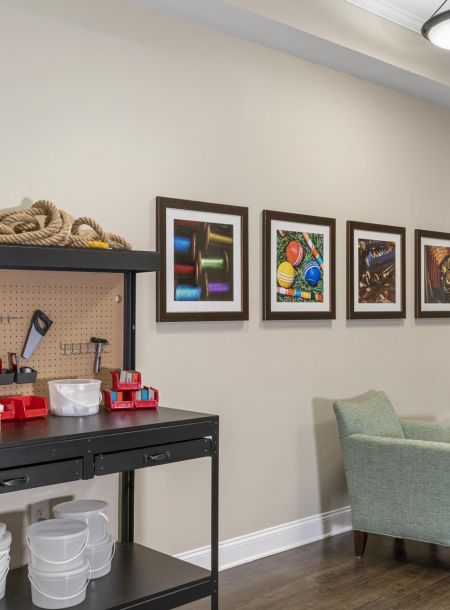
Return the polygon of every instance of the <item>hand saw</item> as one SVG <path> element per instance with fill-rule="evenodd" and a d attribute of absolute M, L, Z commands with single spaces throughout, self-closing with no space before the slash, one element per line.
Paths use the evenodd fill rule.
<path fill-rule="evenodd" d="M 36 310 L 33 316 L 25 343 L 22 352 L 22 357 L 26 359 L 30 358 L 41 340 L 47 333 L 53 323 L 41 310 Z"/>

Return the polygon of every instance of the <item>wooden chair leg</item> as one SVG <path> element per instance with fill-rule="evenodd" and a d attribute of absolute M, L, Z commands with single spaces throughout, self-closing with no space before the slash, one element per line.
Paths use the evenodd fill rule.
<path fill-rule="evenodd" d="M 366 547 L 368 536 L 367 532 L 362 532 L 354 529 L 354 539 L 355 553 L 356 557 L 361 558 L 363 557 Z"/>

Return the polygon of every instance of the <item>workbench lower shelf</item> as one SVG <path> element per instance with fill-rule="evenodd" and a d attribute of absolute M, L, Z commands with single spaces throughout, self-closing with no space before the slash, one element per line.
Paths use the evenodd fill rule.
<path fill-rule="evenodd" d="M 210 571 L 134 543 L 117 543 L 111 574 L 89 583 L 85 602 L 75 607 L 80 610 L 123 610 L 127 609 L 142 610 L 168 610 L 211 595 L 213 587 Z M 28 568 L 26 566 L 9 572 L 7 580 L 6 595 L 0 603 L 0 610 L 37 610 L 31 600 L 31 586 L 28 580 Z"/>

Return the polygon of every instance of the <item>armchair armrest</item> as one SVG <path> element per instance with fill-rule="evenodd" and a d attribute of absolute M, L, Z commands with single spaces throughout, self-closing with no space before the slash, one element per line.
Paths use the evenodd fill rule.
<path fill-rule="evenodd" d="M 406 438 L 410 439 L 439 442 L 444 443 L 450 443 L 450 423 L 441 423 L 433 421 L 409 420 L 400 420 L 401 425 Z"/>
<path fill-rule="evenodd" d="M 450 546 L 450 443 L 368 436 L 360 433 L 345 437 L 343 445 L 345 467 L 352 507 L 353 528 L 357 530 L 431 542 Z"/>

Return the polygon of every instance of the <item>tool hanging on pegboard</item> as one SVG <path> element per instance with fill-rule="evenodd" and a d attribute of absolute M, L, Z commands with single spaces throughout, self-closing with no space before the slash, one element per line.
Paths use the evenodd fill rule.
<path fill-rule="evenodd" d="M 22 358 L 29 359 L 32 355 L 42 339 L 46 335 L 53 323 L 53 321 L 40 310 L 36 310 L 33 316 L 25 343 L 22 352 Z"/>

